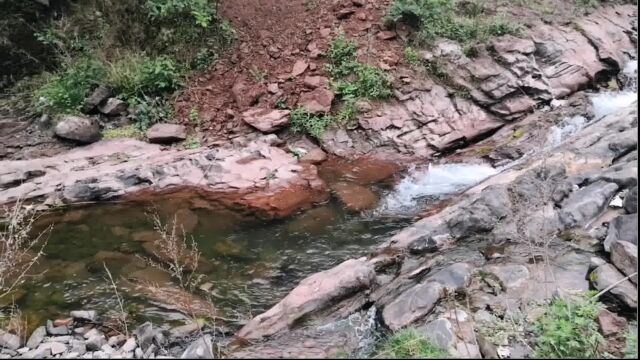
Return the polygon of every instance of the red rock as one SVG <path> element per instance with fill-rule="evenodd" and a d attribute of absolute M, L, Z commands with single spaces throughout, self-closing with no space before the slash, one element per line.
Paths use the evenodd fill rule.
<path fill-rule="evenodd" d="M 330 36 L 331 32 L 331 28 L 321 28 L 319 32 L 321 37 L 325 38 L 329 36 Z"/>
<path fill-rule="evenodd" d="M 319 148 L 316 148 L 311 150 L 304 155 L 300 160 L 302 162 L 307 162 L 313 164 L 317 164 L 322 162 L 326 160 L 327 158 L 327 154 Z"/>
<path fill-rule="evenodd" d="M 359 211 L 374 208 L 378 200 L 377 195 L 367 188 L 353 183 L 342 182 L 333 185 L 332 189 L 336 195 L 349 211 Z"/>
<path fill-rule="evenodd" d="M 328 86 L 329 82 L 329 79 L 325 77 L 319 76 L 306 76 L 304 79 L 304 85 L 309 88 L 311 89 L 315 89 L 319 87 L 324 87 Z"/>
<path fill-rule="evenodd" d="M 281 91 L 280 90 L 279 87 L 277 83 L 270 83 L 269 85 L 268 83 L 267 90 L 272 94 L 276 94 Z"/>
<path fill-rule="evenodd" d="M 308 63 L 303 60 L 298 60 L 294 63 L 291 74 L 293 77 L 298 76 L 302 74 L 306 71 L 308 67 Z"/>
<path fill-rule="evenodd" d="M 355 11 L 356 10 L 350 9 L 341 9 L 343 10 L 339 10 L 336 14 L 336 17 L 341 20 L 346 19 L 352 15 Z"/>
<path fill-rule="evenodd" d="M 259 130 L 266 133 L 273 132 L 289 124 L 289 118 L 290 110 L 277 110 L 256 108 L 245 111 L 242 115 L 245 122 Z"/>
<path fill-rule="evenodd" d="M 146 131 L 146 136 L 150 143 L 158 143 L 163 144 L 176 142 L 185 140 L 187 136 L 186 131 L 186 127 L 182 125 L 172 124 L 156 124 Z"/>
<path fill-rule="evenodd" d="M 314 113 L 326 113 L 330 111 L 332 102 L 334 98 L 334 93 L 328 89 L 322 88 L 318 88 L 308 93 L 303 93 L 300 98 L 299 103 L 302 107 L 306 108 L 309 112 Z"/>
<path fill-rule="evenodd" d="M 237 105 L 241 107 L 245 107 L 250 106 L 258 102 L 261 96 L 265 94 L 264 86 L 262 86 L 259 84 L 249 85 L 248 80 L 241 78 L 237 79 L 233 86 L 231 90 L 233 98 Z"/>
<path fill-rule="evenodd" d="M 389 40 L 393 39 L 398 35 L 393 31 L 381 31 L 375 36 L 379 39 L 384 40 Z"/>
<path fill-rule="evenodd" d="M 597 317 L 598 322 L 601 332 L 604 336 L 617 335 L 623 334 L 627 327 L 627 320 L 605 309 L 600 311 Z"/>

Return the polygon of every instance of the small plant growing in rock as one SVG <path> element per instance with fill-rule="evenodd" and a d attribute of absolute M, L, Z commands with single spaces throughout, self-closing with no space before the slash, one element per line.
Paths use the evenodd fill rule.
<path fill-rule="evenodd" d="M 404 50 L 404 56 L 407 63 L 412 66 L 418 66 L 422 64 L 421 58 L 419 54 L 416 50 L 411 47 L 406 47 Z"/>
<path fill-rule="evenodd" d="M 189 137 L 185 142 L 185 148 L 188 149 L 196 149 L 201 147 L 202 146 L 201 142 L 197 138 L 191 137 Z"/>
<path fill-rule="evenodd" d="M 586 293 L 571 299 L 555 298 L 548 307 L 546 313 L 537 320 L 534 325 L 534 332 L 537 336 L 535 350 L 535 356 L 541 358 L 596 358 L 602 355 L 600 349 L 604 342 L 604 338 L 599 332 L 596 317 L 603 306 L 592 298 L 592 293 Z"/>
<path fill-rule="evenodd" d="M 126 125 L 128 126 L 116 127 L 118 128 L 107 129 L 103 131 L 103 139 L 107 140 L 111 139 L 120 138 L 126 138 L 143 139 L 144 133 L 133 125 Z"/>
<path fill-rule="evenodd" d="M 160 97 L 152 97 L 144 96 L 141 98 L 136 98 L 131 101 L 135 108 L 135 118 L 136 120 L 135 127 L 141 131 L 145 131 L 154 124 L 169 120 L 173 115 L 173 111 L 171 107 L 167 102 L 167 101 Z"/>
<path fill-rule="evenodd" d="M 394 333 L 389 338 L 385 339 L 379 352 L 379 357 L 384 358 L 398 359 L 415 358 L 432 358 L 436 359 L 450 357 L 447 351 L 433 344 L 426 336 L 421 334 L 415 329 L 409 328 Z"/>
<path fill-rule="evenodd" d="M 295 133 L 305 133 L 317 138 L 321 137 L 325 130 L 334 122 L 334 118 L 328 114 L 321 114 L 323 115 L 313 114 L 304 108 L 300 107 L 291 112 L 290 119 L 290 129 Z"/>

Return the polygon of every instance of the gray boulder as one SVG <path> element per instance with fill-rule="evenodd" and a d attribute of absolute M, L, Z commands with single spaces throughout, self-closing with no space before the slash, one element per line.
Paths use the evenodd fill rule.
<path fill-rule="evenodd" d="M 113 94 L 111 89 L 107 86 L 103 85 L 99 85 L 92 93 L 89 97 L 86 98 L 82 107 L 81 111 L 84 113 L 88 113 L 94 110 L 98 106 L 108 99 Z"/>
<path fill-rule="evenodd" d="M 590 279 L 593 285 L 597 290 L 601 291 L 617 283 L 619 283 L 608 291 L 608 292 L 633 309 L 637 309 L 637 288 L 628 280 L 621 281 L 626 277 L 621 273 L 611 264 L 604 264 L 595 269 L 589 276 Z"/>
<path fill-rule="evenodd" d="M 638 262 L 638 249 L 636 245 L 626 241 L 616 241 L 611 246 L 611 260 L 614 265 L 627 276 L 637 272 Z M 637 275 L 630 277 L 630 280 L 637 285 Z"/>
<path fill-rule="evenodd" d="M 34 349 L 38 347 L 38 346 L 43 340 L 47 333 L 46 330 L 45 326 L 41 326 L 36 329 L 33 332 L 29 338 L 26 344 L 27 348 Z"/>
<path fill-rule="evenodd" d="M 605 251 L 610 251 L 611 246 L 614 242 L 621 241 L 626 241 L 637 245 L 638 239 L 638 213 L 627 215 L 622 215 L 615 218 L 610 222 L 608 231 L 604 243 L 603 243 Z"/>
<path fill-rule="evenodd" d="M 21 344 L 20 337 L 14 334 L 9 333 L 2 330 L 0 330 L 0 348 L 5 348 L 11 350 L 15 350 L 19 348 Z"/>
<path fill-rule="evenodd" d="M 150 143 L 154 143 L 167 144 L 179 141 L 183 141 L 187 138 L 186 127 L 181 125 L 173 124 L 155 124 L 149 129 L 147 131 L 146 135 Z"/>
<path fill-rule="evenodd" d="M 564 202 L 559 215 L 562 223 L 569 227 L 585 225 L 598 216 L 607 206 L 612 197 L 615 195 L 618 189 L 618 185 L 602 181 L 598 181 L 573 193 Z"/>
<path fill-rule="evenodd" d="M 409 289 L 400 295 L 393 301 L 384 307 L 382 315 L 385 324 L 392 330 L 398 330 L 427 315 L 431 312 L 443 294 L 443 287 L 440 283 L 434 282 L 426 282 L 415 286 Z"/>
<path fill-rule="evenodd" d="M 98 122 L 94 119 L 76 116 L 64 116 L 57 124 L 54 131 L 57 136 L 64 139 L 75 141 L 81 143 L 91 143 L 99 140 L 101 135 L 100 132 L 100 128 Z"/>
<path fill-rule="evenodd" d="M 637 213 L 638 207 L 638 186 L 636 186 L 629 190 L 629 191 L 624 200 L 623 205 L 624 208 L 626 212 L 631 214 L 633 213 Z M 637 172 L 636 175 L 637 177 Z"/>
<path fill-rule="evenodd" d="M 129 105 L 125 102 L 116 98 L 110 98 L 102 105 L 98 106 L 99 111 L 103 114 L 109 116 L 116 116 L 121 114 L 125 112 Z"/>
<path fill-rule="evenodd" d="M 213 350 L 212 341 L 210 335 L 205 335 L 197 340 L 190 344 L 180 357 L 182 359 L 214 359 L 215 357 Z"/>

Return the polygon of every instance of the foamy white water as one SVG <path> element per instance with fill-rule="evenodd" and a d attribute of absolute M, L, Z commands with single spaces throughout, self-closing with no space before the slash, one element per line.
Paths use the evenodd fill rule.
<path fill-rule="evenodd" d="M 579 115 L 569 118 L 565 118 L 560 124 L 550 127 L 547 137 L 546 147 L 551 148 L 555 147 L 561 144 L 569 138 L 574 134 L 583 129 L 587 122 L 587 119 L 584 117 Z"/>
<path fill-rule="evenodd" d="M 440 197 L 462 191 L 472 186 L 497 173 L 499 171 L 488 165 L 458 163 L 456 164 L 430 165 L 426 168 L 417 169 L 413 167 L 396 187 L 394 191 L 389 194 L 382 200 L 381 204 L 377 210 L 378 213 L 387 214 L 393 214 L 409 212 L 418 209 L 419 202 L 426 197 Z"/>

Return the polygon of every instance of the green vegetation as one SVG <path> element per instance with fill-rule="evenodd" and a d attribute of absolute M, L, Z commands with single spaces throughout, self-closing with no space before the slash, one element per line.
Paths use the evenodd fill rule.
<path fill-rule="evenodd" d="M 421 57 L 417 51 L 411 47 L 406 47 L 404 50 L 404 54 L 405 60 L 408 64 L 415 67 L 421 65 L 422 63 Z"/>
<path fill-rule="evenodd" d="M 638 358 L 637 343 L 638 343 L 637 332 L 637 328 L 632 328 L 630 327 L 625 335 L 626 341 L 625 358 L 636 359 Z"/>
<path fill-rule="evenodd" d="M 398 331 L 393 334 L 383 342 L 381 349 L 379 352 L 379 357 L 384 358 L 400 359 L 413 358 L 435 358 L 447 358 L 449 353 L 445 350 L 436 346 L 427 338 L 414 329 L 411 328 Z"/>
<path fill-rule="evenodd" d="M 105 74 L 105 70 L 101 63 L 92 59 L 85 58 L 81 58 L 69 64 L 62 72 L 47 78 L 40 88 L 35 91 L 35 95 L 34 102 L 38 111 L 45 111 L 55 113 L 72 113 L 77 111 L 82 104 L 85 98 L 94 86 L 98 84 Z"/>
<path fill-rule="evenodd" d="M 196 149 L 201 147 L 202 146 L 200 140 L 196 138 L 192 137 L 188 137 L 185 142 L 184 146 L 188 149 Z"/>
<path fill-rule="evenodd" d="M 103 131 L 103 139 L 127 138 L 142 139 L 144 134 L 140 129 L 133 125 L 126 125 L 128 126 L 117 127 L 119 128 L 108 129 Z"/>
<path fill-rule="evenodd" d="M 131 99 L 133 106 L 134 104 L 136 121 L 135 125 L 137 129 L 144 131 L 154 124 L 168 120 L 173 116 L 173 111 L 169 103 L 164 98 L 158 97 L 150 97 L 144 96 L 141 98 L 135 98 Z"/>
<path fill-rule="evenodd" d="M 106 82 L 122 97 L 127 100 L 136 97 L 156 95 L 175 90 L 179 87 L 179 83 L 180 73 L 174 60 L 166 56 L 162 56 L 150 58 L 140 54 L 129 54 L 109 66 Z"/>
<path fill-rule="evenodd" d="M 304 108 L 300 107 L 291 112 L 290 119 L 290 129 L 295 133 L 305 133 L 317 138 L 319 138 L 329 126 L 334 122 L 334 118 L 329 114 L 313 114 Z"/>
<path fill-rule="evenodd" d="M 439 38 L 447 38 L 461 43 L 465 48 L 474 44 L 487 41 L 490 37 L 508 34 L 518 34 L 521 29 L 518 25 L 501 16 L 490 16 L 480 1 L 432 0 L 395 0 L 388 12 L 387 21 L 394 22 L 402 21 L 414 27 L 419 29 L 418 42 L 423 45 L 431 45 Z"/>
<path fill-rule="evenodd" d="M 602 356 L 600 348 L 604 342 L 603 336 L 599 333 L 596 318 L 602 308 L 601 304 L 591 298 L 594 294 L 589 293 L 570 299 L 556 298 L 547 308 L 546 313 L 537 320 L 534 325 L 534 332 L 537 337 L 535 349 L 535 356 L 539 358 L 597 358 Z"/>

